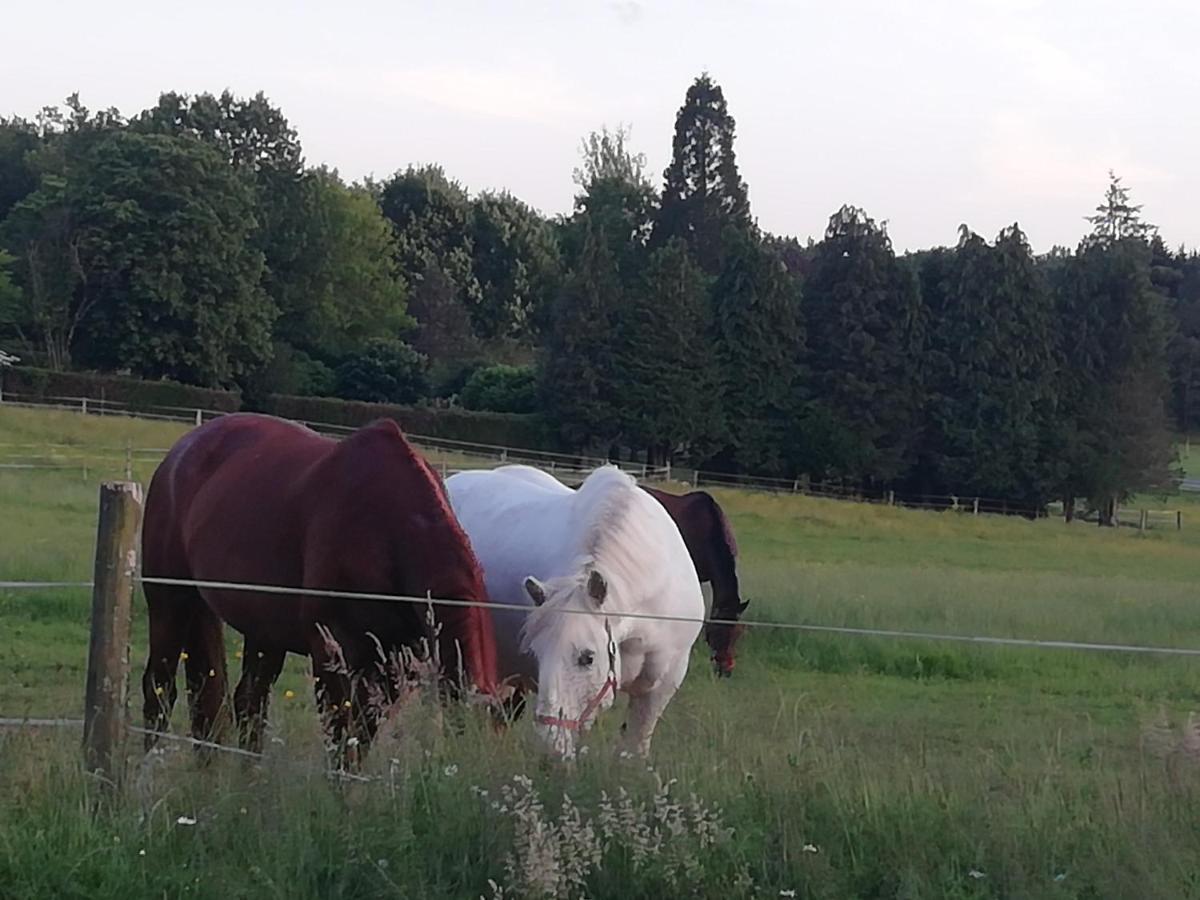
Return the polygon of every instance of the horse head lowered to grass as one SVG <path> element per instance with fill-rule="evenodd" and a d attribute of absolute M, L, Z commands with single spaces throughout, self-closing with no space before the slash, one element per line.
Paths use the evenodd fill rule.
<path fill-rule="evenodd" d="M 572 757 L 579 737 L 621 692 L 629 695 L 626 739 L 640 754 L 648 751 L 656 723 L 686 674 L 690 651 L 704 618 L 704 602 L 696 572 L 677 527 L 663 508 L 637 486 L 631 477 L 610 466 L 595 470 L 575 492 L 547 474 L 527 466 L 508 466 L 490 471 L 462 472 L 446 480 L 450 501 L 482 564 L 488 593 L 495 603 L 525 606 L 525 610 L 494 609 L 500 675 L 524 690 L 537 686 L 535 728 L 559 756 Z"/>
<path fill-rule="evenodd" d="M 745 629 L 739 621 L 750 601 L 741 599 L 737 569 L 738 548 L 728 518 L 715 499 L 706 491 L 694 491 L 681 495 L 643 486 L 644 490 L 662 504 L 678 527 L 695 566 L 700 582 L 712 584 L 712 603 L 711 618 L 718 621 L 707 622 L 704 630 L 716 674 L 721 677 L 731 677 L 736 662 L 735 649 Z"/>
<path fill-rule="evenodd" d="M 177 663 L 184 661 L 193 736 L 206 740 L 220 737 L 227 692 L 223 622 L 245 636 L 241 678 L 232 699 L 243 748 L 260 751 L 269 694 L 289 652 L 311 656 L 319 709 L 342 762 L 355 760 L 372 741 L 385 707 L 396 699 L 397 687 L 381 668 L 381 659 L 434 644 L 444 685 L 454 694 L 472 686 L 487 694 L 496 693 L 496 654 L 489 608 L 433 605 L 434 635 L 424 605 L 153 582 L 153 578 L 305 588 L 314 590 L 487 601 L 482 572 L 436 475 L 390 420 L 379 421 L 338 442 L 296 424 L 266 416 L 239 414 L 215 419 L 180 438 L 159 467 L 149 487 L 143 527 L 143 571 L 150 626 L 150 646 L 143 687 L 148 750 L 167 726 L 175 699 Z"/>

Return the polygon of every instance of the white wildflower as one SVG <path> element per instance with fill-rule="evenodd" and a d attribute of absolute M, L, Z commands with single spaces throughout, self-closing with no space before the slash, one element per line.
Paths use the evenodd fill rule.
<path fill-rule="evenodd" d="M 797 894 L 796 890 L 792 889 L 782 889 L 778 892 L 778 896 L 784 898 L 795 898 Z"/>
<path fill-rule="evenodd" d="M 968 871 L 968 876 L 972 878 L 977 880 L 982 879 L 987 877 L 985 873 L 977 869 L 972 869 Z"/>
<path fill-rule="evenodd" d="M 197 820 L 195 818 L 186 816 L 179 816 L 177 819 L 177 824 L 184 826 L 193 826 L 197 824 Z"/>
<path fill-rule="evenodd" d="M 458 771 L 458 766 L 455 764 L 451 764 L 446 766 L 443 771 L 446 778 L 451 778 L 457 775 Z"/>
<path fill-rule="evenodd" d="M 812 853 L 814 854 L 819 852 L 818 848 L 814 844 L 808 843 L 802 847 L 802 851 L 806 853 Z"/>

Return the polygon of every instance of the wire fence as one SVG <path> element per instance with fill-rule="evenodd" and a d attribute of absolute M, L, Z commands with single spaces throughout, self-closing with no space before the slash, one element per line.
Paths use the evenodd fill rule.
<path fill-rule="evenodd" d="M 1193 657 L 1200 656 L 1200 648 L 1174 647 L 1118 643 L 976 635 L 765 620 L 686 616 L 628 611 L 613 611 L 548 607 L 542 610 L 564 615 L 584 616 L 600 619 L 622 619 L 691 623 L 705 625 L 738 625 L 755 630 L 782 630 L 858 636 L 1060 650 L 1094 651 Z M 140 583 L 205 590 L 241 591 L 265 595 L 298 596 L 366 602 L 385 602 L 438 607 L 477 608 L 528 613 L 535 608 L 521 604 L 423 596 L 332 590 L 309 587 L 213 580 L 168 578 L 142 575 Z M 93 583 L 81 581 L 0 581 L 0 590 L 20 590 L 90 588 Z"/>
<path fill-rule="evenodd" d="M 699 617 L 550 607 L 545 610 L 558 614 L 608 618 L 741 626 L 756 630 L 781 630 L 795 632 L 933 642 L 954 642 L 986 646 L 1182 657 L 1200 657 L 1200 648 L 943 633 L 900 629 L 891 629 L 746 619 L 738 621 L 709 616 Z M 141 583 L 209 590 L 243 591 L 263 595 L 299 596 L 344 599 L 356 602 L 385 602 L 422 605 L 428 607 L 472 607 L 528 613 L 533 607 L 516 604 L 409 595 L 315 589 L 303 587 L 237 582 L 140 576 Z M 154 731 L 128 724 L 127 732 L 141 735 L 156 735 L 159 739 L 255 760 L 264 760 L 263 754 L 194 737 Z M 84 720 L 67 717 L 0 717 L 0 728 L 81 728 Z M 92 588 L 90 581 L 0 581 L 0 591 Z M 370 783 L 378 778 L 338 769 L 327 769 L 325 775 L 339 780 Z"/>
<path fill-rule="evenodd" d="M 905 494 L 886 489 L 849 484 L 812 481 L 805 476 L 792 479 L 713 472 L 669 465 L 659 466 L 622 461 L 615 464 L 645 481 L 689 483 L 692 488 L 724 488 L 881 504 L 907 508 L 981 515 L 1018 515 L 1034 518 L 1063 514 L 1061 503 L 1035 507 L 1001 498 L 965 495 Z M 610 462 L 607 458 L 458 440 L 438 436 L 406 433 L 408 440 L 431 456 L 443 477 L 467 470 L 509 464 L 527 464 L 545 469 L 565 483 L 578 484 L 592 469 Z M 85 449 L 74 445 L 40 445 L 0 444 L 0 470 L 80 470 L 85 478 L 108 463 L 117 471 L 122 460 L 127 476 L 135 464 L 160 458 L 168 452 L 167 448 L 110 447 Z M 132 405 L 116 401 L 76 396 L 40 396 L 6 393 L 0 395 L 0 403 L 21 407 L 59 409 L 88 415 L 115 416 L 197 425 L 229 413 L 224 411 L 189 407 Z M 1118 509 L 1117 523 L 1143 530 L 1173 526 L 1180 531 L 1183 526 L 1183 510 Z M 355 427 L 297 419 L 308 428 L 331 437 L 341 437 L 356 431 Z M 41 449 L 44 455 L 24 454 L 19 451 Z"/>

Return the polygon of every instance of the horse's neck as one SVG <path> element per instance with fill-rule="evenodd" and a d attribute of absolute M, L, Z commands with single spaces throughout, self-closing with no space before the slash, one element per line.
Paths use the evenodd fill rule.
<path fill-rule="evenodd" d="M 740 602 L 740 589 L 738 576 L 736 570 L 736 561 L 726 547 L 720 547 L 715 550 L 716 557 L 711 568 L 711 579 L 714 615 L 719 617 L 728 612 L 736 613 Z"/>

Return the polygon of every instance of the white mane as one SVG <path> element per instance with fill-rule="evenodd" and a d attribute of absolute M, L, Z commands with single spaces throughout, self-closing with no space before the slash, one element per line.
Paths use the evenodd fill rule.
<path fill-rule="evenodd" d="M 573 495 L 563 495 L 572 505 L 571 520 L 576 530 L 578 549 L 573 567 L 582 586 L 587 577 L 585 569 L 596 568 L 608 582 L 608 596 L 604 607 L 616 613 L 631 610 L 660 569 L 661 541 L 655 508 L 642 501 L 649 497 L 639 490 L 635 479 L 614 466 L 608 465 L 593 471 Z M 528 650 L 550 621 L 559 618 L 558 610 L 568 604 L 552 600 L 531 611 L 523 627 L 522 646 Z M 574 592 L 566 597 L 581 597 L 583 592 Z M 573 614 L 566 619 L 578 619 Z"/>

